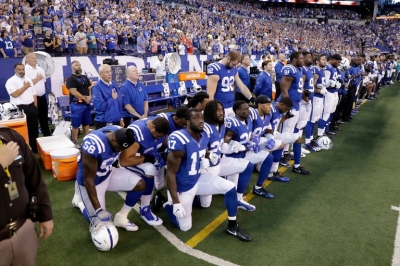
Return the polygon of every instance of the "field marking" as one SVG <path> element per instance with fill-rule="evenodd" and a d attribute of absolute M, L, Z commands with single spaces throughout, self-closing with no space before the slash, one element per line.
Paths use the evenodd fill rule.
<path fill-rule="evenodd" d="M 227 211 L 226 211 L 220 215 L 205 227 L 199 232 L 186 242 L 186 244 L 192 248 L 194 248 L 208 236 L 219 226 L 228 219 Z M 249 202 L 255 195 L 250 191 L 249 193 L 244 196 L 244 201 Z M 283 173 L 290 168 L 285 167 L 281 166 L 278 171 L 282 173 Z M 262 186 L 265 187 L 272 183 L 273 182 L 267 179 Z M 294 161 L 290 161 L 291 167 Z"/>
<path fill-rule="evenodd" d="M 217 257 L 201 251 L 194 249 L 187 245 L 167 229 L 164 225 L 154 227 L 164 238 L 180 251 L 188 255 L 207 262 L 214 265 L 229 266 L 239 266 L 239 265 Z M 117 192 L 125 201 L 126 194 L 125 192 Z M 133 208 L 139 214 L 139 206 L 137 203 Z"/>
<path fill-rule="evenodd" d="M 394 244 L 394 250 L 392 260 L 392 266 L 400 266 L 400 207 L 395 206 L 391 206 L 391 209 L 399 212 L 399 216 L 398 216 L 396 232 Z"/>

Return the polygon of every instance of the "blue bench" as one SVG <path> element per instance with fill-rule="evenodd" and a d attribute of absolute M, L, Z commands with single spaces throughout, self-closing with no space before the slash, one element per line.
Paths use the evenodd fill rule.
<path fill-rule="evenodd" d="M 182 100 L 189 96 L 192 96 L 196 93 L 189 92 L 183 95 L 172 95 L 172 93 L 168 96 L 162 96 L 164 89 L 161 83 L 157 85 L 147 86 L 145 88 L 148 95 L 149 109 L 150 113 L 161 109 L 165 109 L 168 105 L 169 102 L 174 101 L 178 101 L 178 108 L 182 104 Z M 178 90 L 180 83 L 169 83 L 169 87 L 171 91 L 174 90 Z M 205 90 L 207 81 L 205 78 L 204 80 L 197 80 L 197 84 L 201 86 Z M 192 81 L 186 81 L 185 85 L 188 90 L 192 87 Z"/>

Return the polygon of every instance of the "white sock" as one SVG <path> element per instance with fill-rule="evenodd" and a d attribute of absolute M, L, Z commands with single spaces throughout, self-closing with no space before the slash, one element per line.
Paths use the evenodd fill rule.
<path fill-rule="evenodd" d="M 231 217 L 229 216 L 228 215 L 228 220 L 236 220 L 236 216 Z"/>
<path fill-rule="evenodd" d="M 269 171 L 273 172 L 277 172 L 279 167 L 279 162 L 273 162 L 272 167 L 271 165 L 271 170 Z"/>
<path fill-rule="evenodd" d="M 142 195 L 141 200 L 141 206 L 142 208 L 147 206 L 150 205 L 151 200 L 152 196 L 153 195 Z"/>
<path fill-rule="evenodd" d="M 133 207 L 127 206 L 129 205 L 124 204 L 120 211 L 118 213 L 122 215 L 123 215 L 126 219 L 128 215 L 132 208 Z"/>
<path fill-rule="evenodd" d="M 323 136 L 324 132 L 325 132 L 325 128 L 322 129 L 318 128 L 318 136 Z"/>
<path fill-rule="evenodd" d="M 301 165 L 299 164 L 294 164 L 294 167 L 297 168 Z"/>
<path fill-rule="evenodd" d="M 261 189 L 262 187 L 255 185 L 255 189 Z"/>
<path fill-rule="evenodd" d="M 289 151 L 289 149 L 290 145 L 288 144 L 287 143 L 284 147 L 284 153 Z"/>
<path fill-rule="evenodd" d="M 305 144 L 310 144 L 311 143 L 311 139 L 309 138 L 305 138 Z"/>
<path fill-rule="evenodd" d="M 239 202 L 243 197 L 243 193 L 237 193 L 237 198 Z"/>

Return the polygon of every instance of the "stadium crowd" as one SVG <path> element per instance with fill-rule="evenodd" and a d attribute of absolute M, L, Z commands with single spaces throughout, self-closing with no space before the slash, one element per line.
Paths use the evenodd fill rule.
<path fill-rule="evenodd" d="M 134 3 L 130 1 L 105 2 L 83 1 L 70 2 L 58 1 L 24 2 L 8 2 L 0 4 L 1 50 L 0 57 L 12 57 L 36 50 L 43 50 L 58 56 L 77 53 L 84 54 L 110 53 L 120 52 L 144 56 L 174 52 L 181 54 L 217 54 L 225 55 L 230 51 L 239 51 L 258 56 L 268 53 L 275 54 L 283 52 L 287 56 L 294 51 L 305 49 L 326 54 L 338 53 L 349 55 L 360 54 L 361 39 L 365 37 L 367 47 L 380 42 L 396 49 L 398 45 L 394 32 L 398 27 L 393 27 L 393 23 L 382 23 L 374 21 L 369 25 L 350 24 L 344 20 L 360 18 L 357 13 L 348 10 L 326 9 L 297 9 L 285 7 L 273 7 L 266 9 L 261 9 L 257 6 L 227 2 L 211 2 L 203 0 L 192 0 L 175 3 L 140 1 Z M 343 20 L 341 23 L 323 23 L 281 20 L 278 18 L 312 18 L 319 16 Z"/>

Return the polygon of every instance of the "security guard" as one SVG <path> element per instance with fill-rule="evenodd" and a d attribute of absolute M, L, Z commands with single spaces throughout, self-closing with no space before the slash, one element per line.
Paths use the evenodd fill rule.
<path fill-rule="evenodd" d="M 19 265 L 29 266 L 36 264 L 36 260 L 38 247 L 38 239 L 34 222 L 39 221 L 40 235 L 45 239 L 51 235 L 53 228 L 53 219 L 51 206 L 47 188 L 41 175 L 40 167 L 32 152 L 21 135 L 12 129 L 5 127 L 0 127 L 0 233 L 0 266 Z"/>

